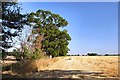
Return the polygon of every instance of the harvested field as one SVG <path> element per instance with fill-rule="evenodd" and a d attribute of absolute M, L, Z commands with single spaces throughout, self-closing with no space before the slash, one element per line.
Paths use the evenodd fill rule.
<path fill-rule="evenodd" d="M 19 77 L 40 78 L 80 78 L 78 79 L 84 78 L 117 78 L 118 76 L 118 56 L 69 56 L 65 57 L 61 57 L 50 59 L 43 59 L 32 61 L 27 61 L 23 63 L 22 64 L 21 66 L 17 68 L 17 71 L 19 71 L 13 74 L 17 75 L 20 74 L 21 76 Z M 4 73 L 4 74 L 3 77 L 7 77 L 5 76 L 4 75 L 8 73 Z M 13 72 L 8 72 L 9 74 Z M 24 74 L 22 73 L 26 73 L 26 75 Z M 117 79 L 113 79 L 115 80 Z"/>

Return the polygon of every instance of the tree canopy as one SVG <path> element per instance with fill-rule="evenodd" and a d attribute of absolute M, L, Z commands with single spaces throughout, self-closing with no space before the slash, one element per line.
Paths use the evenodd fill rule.
<path fill-rule="evenodd" d="M 65 56 L 69 50 L 68 46 L 69 42 L 71 39 L 71 38 L 67 32 L 68 31 L 64 29 L 62 32 L 60 29 L 60 27 L 64 27 L 68 25 L 68 22 L 59 15 L 57 14 L 51 13 L 50 11 L 38 10 L 38 11 L 30 13 L 29 17 L 28 15 L 28 20 L 33 28 L 32 33 L 33 36 L 37 35 L 35 40 L 34 42 L 37 49 L 41 49 L 43 51 L 48 55 L 52 55 L 53 57 L 58 56 Z"/>
<path fill-rule="evenodd" d="M 1 21 L 2 25 L 2 43 L 1 41 L 2 45 L 2 52 L 3 54 L 2 55 L 4 58 L 5 54 L 4 52 L 8 49 L 14 46 L 14 43 L 13 38 L 20 35 L 18 34 L 23 31 L 22 30 L 22 29 L 25 24 L 28 24 L 26 22 L 27 18 L 26 20 L 26 15 L 25 14 L 21 14 L 21 7 L 17 4 L 19 3 L 11 2 L 2 2 L 2 8 L 1 6 L 2 14 L 2 20 L 1 18 L 2 22 Z"/>
<path fill-rule="evenodd" d="M 22 51 L 21 53 L 17 52 L 16 53 L 21 55 L 17 55 L 17 56 L 29 58 L 39 58 L 40 56 L 40 54 L 44 54 L 51 55 L 54 57 L 59 56 L 63 56 L 67 55 L 67 54 L 69 50 L 68 45 L 71 38 L 68 33 L 67 30 L 60 30 L 60 28 L 62 28 L 68 25 L 68 22 L 63 18 L 60 15 L 52 13 L 53 12 L 43 10 L 39 10 L 35 12 L 31 12 L 30 14 L 22 14 L 21 12 L 22 8 L 21 7 L 18 3 L 12 2 L 3 2 L 0 10 L 2 10 L 2 18 L 0 18 L 2 21 L 2 32 L 1 37 L 2 35 L 2 42 L 1 40 L 2 46 L 2 56 L 5 57 L 6 55 L 5 53 L 7 49 L 8 49 L 14 46 L 14 44 L 17 44 L 14 42 L 14 38 L 18 36 L 21 36 L 21 34 L 20 34 L 23 30 L 24 26 L 27 25 L 30 27 L 32 27 L 32 31 L 31 35 L 28 36 L 30 37 L 26 37 L 27 41 L 27 42 L 22 41 L 21 46 Z M 27 33 L 31 33 L 29 32 L 24 32 Z"/>

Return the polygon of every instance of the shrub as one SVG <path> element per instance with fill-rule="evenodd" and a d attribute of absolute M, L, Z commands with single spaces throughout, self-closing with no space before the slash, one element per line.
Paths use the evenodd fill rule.
<path fill-rule="evenodd" d="M 99 54 L 95 53 L 87 53 L 88 56 L 97 56 Z"/>
<path fill-rule="evenodd" d="M 35 51 L 33 51 L 33 52 L 26 47 L 25 46 L 23 52 L 18 51 L 14 51 L 12 56 L 15 56 L 17 60 L 28 59 L 32 60 L 33 59 L 37 59 L 44 58 L 48 57 L 39 49 L 35 49 Z"/>
<path fill-rule="evenodd" d="M 105 54 L 105 56 L 109 56 L 109 54 Z"/>

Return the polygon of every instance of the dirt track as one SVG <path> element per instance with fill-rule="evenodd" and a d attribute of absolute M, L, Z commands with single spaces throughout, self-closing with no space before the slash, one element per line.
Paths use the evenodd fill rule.
<path fill-rule="evenodd" d="M 59 60 L 51 66 L 50 66 L 45 69 L 54 70 L 80 70 L 90 72 L 99 72 L 104 74 L 101 74 L 101 76 L 112 77 L 117 77 L 118 73 L 118 57 L 114 56 L 96 56 L 98 57 L 94 56 L 83 56 L 79 57 L 81 56 L 78 56 L 74 57 L 65 57 Z"/>
<path fill-rule="evenodd" d="M 28 70 L 32 70 L 33 67 L 37 67 L 37 71 L 39 72 L 34 72 L 34 74 L 28 75 L 28 77 L 41 78 L 52 78 L 50 77 L 55 78 L 53 77 L 59 78 L 57 77 L 62 78 L 85 78 L 85 77 L 89 78 L 94 77 L 96 78 L 101 77 L 110 78 L 110 77 L 114 78 L 118 77 L 118 57 L 116 56 L 69 56 L 67 57 L 61 57 L 50 59 L 42 59 L 34 61 L 32 61 L 32 62 L 28 64 L 28 62 L 20 68 L 18 69 L 22 71 L 22 70 L 26 71 Z"/>

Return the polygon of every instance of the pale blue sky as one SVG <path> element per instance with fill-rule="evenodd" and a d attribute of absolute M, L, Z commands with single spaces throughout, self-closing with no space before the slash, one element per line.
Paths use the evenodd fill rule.
<path fill-rule="evenodd" d="M 23 9 L 23 13 L 28 13 L 33 11 L 37 11 L 39 9 L 52 11 L 50 12 L 58 14 L 67 20 L 69 24 L 65 29 L 67 29 L 72 39 L 69 45 L 70 50 L 69 54 L 87 54 L 87 52 L 96 52 L 100 54 L 111 53 L 118 53 L 118 3 L 108 2 L 102 2 L 104 3 L 97 2 L 99 3 L 93 2 L 75 2 L 77 3 L 69 2 L 55 2 L 57 3 L 49 2 L 44 3 L 42 2 L 23 2 L 22 4 L 21 2 Z"/>

